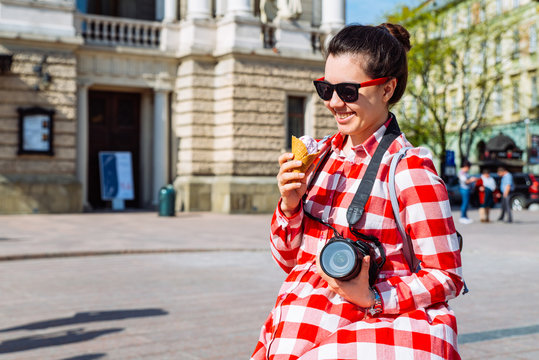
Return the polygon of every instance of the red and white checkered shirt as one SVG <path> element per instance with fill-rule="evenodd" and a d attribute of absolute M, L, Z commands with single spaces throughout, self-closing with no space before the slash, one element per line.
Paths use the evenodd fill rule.
<path fill-rule="evenodd" d="M 317 176 L 308 192 L 304 207 L 289 219 L 277 207 L 271 223 L 271 246 L 273 258 L 289 274 L 280 290 L 275 306 L 262 328 L 252 359 L 340 359 L 460 359 L 457 349 L 457 328 L 455 316 L 446 301 L 458 295 L 463 285 L 459 247 L 445 185 L 436 172 L 429 151 L 423 148 L 410 149 L 398 165 L 395 178 L 401 219 L 412 240 L 415 255 L 421 262 L 421 270 L 415 274 L 411 272 L 403 254 L 403 242 L 396 227 L 388 190 L 388 175 L 391 158 L 403 147 L 410 146 L 403 134 L 393 142 L 384 156 L 364 214 L 355 228 L 368 235 L 375 235 L 384 246 L 387 258 L 375 286 L 382 299 L 383 312 L 373 317 L 365 315 L 366 310 L 347 301 L 332 291 L 316 271 L 316 256 L 334 233 L 329 228 L 305 216 L 304 209 L 337 229 L 343 236 L 354 239 L 348 228 L 346 213 L 371 158 L 388 125 L 389 121 L 348 156 L 342 151 L 344 136 L 338 132 L 326 145 L 332 147 L 331 155 Z"/>

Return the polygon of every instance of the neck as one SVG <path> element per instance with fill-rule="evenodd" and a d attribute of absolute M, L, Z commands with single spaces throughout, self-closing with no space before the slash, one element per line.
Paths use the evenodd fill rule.
<path fill-rule="evenodd" d="M 379 116 L 377 120 L 373 122 L 359 133 L 353 134 L 348 134 L 344 149 L 346 152 L 354 147 L 359 145 L 363 143 L 372 135 L 386 122 L 389 117 L 389 111 L 386 110 L 383 114 Z"/>

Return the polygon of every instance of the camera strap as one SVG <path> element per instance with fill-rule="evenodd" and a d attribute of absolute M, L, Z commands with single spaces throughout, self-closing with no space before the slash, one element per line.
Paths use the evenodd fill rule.
<path fill-rule="evenodd" d="M 384 250 L 379 240 L 374 236 L 364 234 L 352 228 L 363 215 L 365 206 L 370 196 L 383 156 L 393 141 L 401 134 L 400 129 L 394 115 L 390 113 L 391 120 L 367 167 L 367 168 L 354 197 L 347 211 L 347 219 L 351 233 L 363 240 L 374 242 L 381 252 L 385 262 L 385 257 Z M 338 236 L 343 237 L 335 228 L 326 222 L 312 215 L 304 210 L 306 216 L 332 229 Z M 317 175 L 319 169 L 324 166 L 331 150 L 328 151 L 315 169 L 315 173 L 310 182 L 312 182 Z"/>

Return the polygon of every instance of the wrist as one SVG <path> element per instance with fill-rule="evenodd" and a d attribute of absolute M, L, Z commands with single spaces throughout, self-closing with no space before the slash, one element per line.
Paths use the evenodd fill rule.
<path fill-rule="evenodd" d="M 293 207 L 285 204 L 282 200 L 282 198 L 279 206 L 281 211 L 287 218 L 291 218 L 299 212 L 301 208 L 301 204 L 299 203 L 295 206 Z"/>
<path fill-rule="evenodd" d="M 368 313 L 372 316 L 378 315 L 382 312 L 383 308 L 381 297 L 377 290 L 371 286 L 370 290 L 373 297 L 372 304 L 368 310 Z"/>

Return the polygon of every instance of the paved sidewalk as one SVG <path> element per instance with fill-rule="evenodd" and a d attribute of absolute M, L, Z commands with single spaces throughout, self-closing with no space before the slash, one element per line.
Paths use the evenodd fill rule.
<path fill-rule="evenodd" d="M 49 255 L 54 256 L 73 254 L 87 255 L 122 252 L 155 251 L 253 250 L 269 249 L 268 238 L 271 215 L 232 215 L 209 213 L 179 213 L 173 217 L 161 217 L 153 212 L 109 212 L 99 213 L 52 215 L 18 215 L 0 216 L 0 259 L 15 259 Z"/>
<path fill-rule="evenodd" d="M 52 359 L 75 360 L 110 359 L 171 359 L 224 360 L 247 359 L 256 343 L 260 327 L 271 309 L 284 274 L 274 263 L 269 252 L 268 234 L 271 215 L 228 215 L 205 213 L 182 213 L 175 217 L 159 217 L 154 213 L 133 212 L 61 215 L 32 215 L 0 216 L 0 338 L 0 358 L 32 360 Z M 539 311 L 537 307 L 539 290 L 539 212 L 526 211 L 514 213 L 515 223 L 478 223 L 477 211 L 470 211 L 470 217 L 477 221 L 469 225 L 456 224 L 464 239 L 463 261 L 464 275 L 471 292 L 450 302 L 459 320 L 460 348 L 463 359 L 539 359 Z M 494 209 L 492 218 L 499 214 Z"/>

